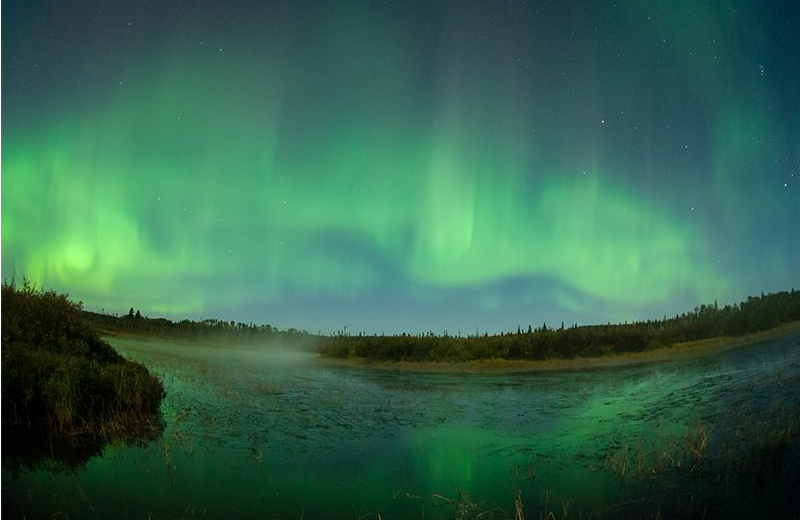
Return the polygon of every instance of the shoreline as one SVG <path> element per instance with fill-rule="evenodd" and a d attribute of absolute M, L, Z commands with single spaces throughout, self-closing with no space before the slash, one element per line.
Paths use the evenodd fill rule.
<path fill-rule="evenodd" d="M 406 372 L 433 373 L 480 374 L 536 373 L 540 372 L 573 371 L 623 367 L 644 364 L 680 361 L 708 356 L 765 341 L 789 336 L 800 331 L 800 321 L 795 321 L 768 330 L 742 336 L 733 337 L 725 336 L 680 343 L 647 351 L 635 352 L 588 358 L 556 358 L 544 360 L 522 360 L 488 359 L 458 362 L 410 361 L 370 361 L 364 358 L 330 358 L 319 356 L 319 361 L 327 365 L 345 368 L 360 368 Z"/>

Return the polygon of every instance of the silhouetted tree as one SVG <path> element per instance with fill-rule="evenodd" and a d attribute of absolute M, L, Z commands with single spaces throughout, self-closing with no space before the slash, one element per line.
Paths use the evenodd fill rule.
<path fill-rule="evenodd" d="M 517 334 L 501 332 L 491 337 L 487 334 L 456 338 L 447 335 L 437 336 L 431 332 L 418 336 L 408 336 L 414 344 L 408 344 L 405 336 L 373 336 L 361 338 L 340 337 L 327 339 L 321 349 L 324 355 L 343 357 L 354 356 L 377 360 L 456 361 L 495 358 L 520 359 L 572 358 L 576 356 L 591 357 L 614 353 L 631 352 L 724 335 L 736 336 L 773 328 L 781 324 L 800 320 L 800 293 L 793 290 L 754 298 L 750 297 L 739 305 L 727 305 L 721 310 L 717 303 L 700 305 L 691 312 L 680 314 L 674 317 L 615 325 L 573 326 L 567 330 L 563 321 L 559 330 L 550 329 L 544 322 L 539 330 L 528 326 L 528 334 L 522 335 L 519 326 Z"/>

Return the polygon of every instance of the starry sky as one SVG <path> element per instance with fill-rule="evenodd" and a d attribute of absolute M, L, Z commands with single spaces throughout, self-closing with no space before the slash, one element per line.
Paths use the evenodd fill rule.
<path fill-rule="evenodd" d="M 2 2 L 2 275 L 68 293 L 90 309 L 123 314 L 132 306 L 146 315 L 176 319 L 212 317 L 318 331 L 483 333 L 547 323 L 601 323 L 670 316 L 709 301 L 736 302 L 750 295 L 800 286 L 800 2 L 703 0 L 587 2 L 566 1 L 173 1 L 151 2 L 15 0 Z"/>

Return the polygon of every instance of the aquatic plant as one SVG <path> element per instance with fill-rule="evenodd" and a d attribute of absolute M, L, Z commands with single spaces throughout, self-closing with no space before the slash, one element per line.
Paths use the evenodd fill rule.
<path fill-rule="evenodd" d="M 611 448 L 605 458 L 605 468 L 616 478 L 621 490 L 633 498 L 629 501 L 610 505 L 592 513 L 601 516 L 614 512 L 626 517 L 625 511 L 640 511 L 652 503 L 654 515 L 709 517 L 720 502 L 737 500 L 746 495 L 757 504 L 768 505 L 770 509 L 794 517 L 800 506 L 794 487 L 800 474 L 800 410 L 790 406 L 763 411 L 759 420 L 742 420 L 734 435 L 715 434 L 698 414 L 691 426 L 675 438 L 663 436 L 659 430 L 658 436 L 645 446 L 640 439 L 633 445 L 628 444 Z M 754 418 L 753 410 L 745 409 L 738 412 L 742 418 Z"/>
<path fill-rule="evenodd" d="M 445 506 L 452 508 L 452 513 L 451 520 L 475 520 L 486 517 L 494 512 L 495 508 L 487 508 L 485 502 L 476 502 L 470 499 L 466 494 L 459 490 L 456 498 L 452 499 L 439 494 L 433 494 L 431 498 L 431 505 L 435 508 Z"/>
<path fill-rule="evenodd" d="M 683 438 L 687 453 L 690 455 L 692 464 L 689 472 L 693 472 L 699 468 L 705 456 L 708 445 L 708 437 L 709 433 L 703 424 L 701 417 L 697 414 L 694 428 L 686 432 Z"/>

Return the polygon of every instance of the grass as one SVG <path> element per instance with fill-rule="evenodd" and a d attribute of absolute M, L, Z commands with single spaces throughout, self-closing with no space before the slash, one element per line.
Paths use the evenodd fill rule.
<path fill-rule="evenodd" d="M 619 506 L 621 511 L 646 511 L 648 507 L 660 514 L 706 518 L 715 517 L 722 503 L 742 503 L 746 507 L 763 508 L 781 514 L 796 515 L 798 504 L 795 488 L 800 469 L 800 425 L 796 410 L 779 409 L 767 412 L 766 416 L 757 420 L 754 414 L 742 413 L 740 426 L 735 433 L 715 431 L 706 425 L 699 415 L 683 434 L 670 441 L 660 436 L 645 448 L 640 440 L 634 445 L 625 445 L 607 455 L 605 467 L 616 479 L 624 494 L 632 497 L 629 503 L 608 505 L 608 509 Z"/>
<path fill-rule="evenodd" d="M 515 520 L 524 520 L 524 508 L 520 490 L 515 497 L 515 508 L 512 514 L 497 505 L 493 506 L 484 501 L 479 502 L 471 499 L 463 491 L 458 491 L 456 498 L 449 498 L 439 494 L 433 494 L 431 497 L 431 506 L 434 508 L 446 507 L 451 509 L 452 513 L 447 520 L 488 520 L 492 519 Z"/>
<path fill-rule="evenodd" d="M 686 432 L 683 438 L 686 451 L 690 457 L 691 463 L 690 473 L 700 468 L 705 456 L 708 446 L 709 431 L 705 427 L 702 422 L 701 417 L 697 414 L 695 427 Z"/>
<path fill-rule="evenodd" d="M 19 289 L 10 283 L 2 286 L 2 404 L 3 456 L 15 465 L 33 466 L 45 460 L 60 461 L 69 466 L 81 463 L 101 450 L 105 442 L 142 442 L 154 438 L 163 428 L 158 409 L 165 394 L 163 384 L 142 365 L 126 360 L 99 338 L 81 317 L 81 304 L 70 301 L 66 295 L 40 291 L 27 282 Z"/>
<path fill-rule="evenodd" d="M 710 431 L 704 424 L 699 414 L 693 426 L 689 427 L 682 436 L 682 449 L 675 442 L 667 440 L 660 435 L 649 449 L 645 448 L 640 439 L 635 445 L 624 445 L 606 457 L 605 467 L 615 476 L 620 485 L 630 480 L 653 479 L 671 470 L 678 471 L 688 468 L 690 474 L 701 469 L 707 453 Z"/>

